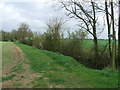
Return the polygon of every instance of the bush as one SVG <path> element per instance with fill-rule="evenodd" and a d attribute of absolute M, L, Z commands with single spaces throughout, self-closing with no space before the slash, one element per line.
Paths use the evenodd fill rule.
<path fill-rule="evenodd" d="M 43 40 L 42 44 L 44 48 L 44 49 L 55 52 L 59 52 L 60 48 L 61 41 L 60 43 L 61 39 L 61 30 L 63 23 L 63 21 L 62 20 L 54 19 L 52 20 L 50 20 L 47 25 L 48 29 L 47 28 L 47 32 L 45 32 L 43 36 L 44 36 L 44 42 Z"/>
<path fill-rule="evenodd" d="M 107 51 L 107 50 L 103 52 L 102 53 L 102 49 L 99 48 L 98 53 L 99 53 L 97 57 L 97 59 L 94 53 L 93 49 L 92 49 L 89 51 L 84 51 L 81 56 L 82 57 L 78 58 L 81 62 L 81 63 L 90 68 L 98 69 L 102 69 L 106 67 L 110 64 L 109 61 L 110 63 L 110 59 L 108 55 L 109 55 Z"/>
<path fill-rule="evenodd" d="M 33 47 L 35 47 L 41 49 L 43 49 L 43 44 L 42 46 L 43 39 L 41 35 L 35 35 L 33 39 L 33 43 L 32 41 Z"/>

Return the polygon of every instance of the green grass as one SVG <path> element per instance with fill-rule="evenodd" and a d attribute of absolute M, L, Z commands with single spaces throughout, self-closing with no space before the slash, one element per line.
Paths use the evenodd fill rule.
<path fill-rule="evenodd" d="M 24 71 L 23 66 L 23 62 L 22 64 L 23 60 L 15 60 L 14 56 L 12 55 L 14 55 L 13 51 L 14 53 L 13 49 L 14 50 L 11 42 L 2 42 L 1 44 L 0 42 L 0 46 L 2 46 L 2 68 L 3 72 L 6 68 L 9 68 L 10 71 L 3 73 L 1 74 L 6 75 L 4 76 L 6 77 L 0 77 L 0 83 L 2 81 L 3 82 L 9 80 L 11 80 L 12 81 L 15 76 L 16 78 L 16 75 L 18 74 L 14 74 L 16 73 L 22 73 Z M 16 65 L 15 65 L 12 63 L 20 63 Z M 12 75 L 9 73 L 13 73 Z M 7 75 L 7 78 L 6 76 Z"/>
<path fill-rule="evenodd" d="M 83 40 L 83 45 L 85 49 L 91 49 L 94 45 L 94 44 L 93 40 Z M 108 42 L 108 40 L 98 40 L 99 47 L 100 46 L 105 46 Z M 63 40 L 64 43 L 67 43 L 71 40 L 65 40 L 67 39 Z M 117 44 L 116 46 L 118 46 L 118 41 Z"/>
<path fill-rule="evenodd" d="M 66 88 L 117 88 L 118 86 L 118 75 L 117 71 L 113 70 L 108 68 L 109 69 L 99 70 L 95 70 L 88 68 L 87 68 L 73 59 L 72 57 L 65 56 L 61 54 L 57 53 L 50 52 L 45 50 L 42 50 L 25 45 L 17 43 L 14 43 L 22 49 L 24 53 L 26 58 L 29 60 L 29 63 L 33 72 L 40 73 L 42 73 L 42 77 L 38 78 L 34 81 L 37 81 L 32 83 L 34 84 L 32 84 L 34 88 L 47 88 L 51 86 L 56 87 L 59 85 L 60 86 Z M 46 78 L 48 79 L 45 79 Z"/>
<path fill-rule="evenodd" d="M 15 83 L 13 84 L 15 88 L 20 88 L 18 87 L 22 86 L 22 83 Z"/>
<path fill-rule="evenodd" d="M 6 66 L 12 64 L 14 62 L 13 58 L 13 54 L 12 56 L 13 52 L 13 45 L 12 47 L 11 43 L 7 42 L 2 42 L 2 66 Z"/>
<path fill-rule="evenodd" d="M 1 73 L 3 69 L 4 71 L 4 66 L 7 66 L 13 63 L 14 62 L 12 54 L 13 54 L 12 51 L 13 51 L 13 47 L 12 47 L 11 43 L 7 42 L 0 42 L 0 73 Z M 7 80 L 12 79 L 11 75 L 10 77 L 4 78 L 0 77 L 0 82 L 3 80 Z"/>
<path fill-rule="evenodd" d="M 17 75 L 13 74 L 7 77 L 3 78 L 2 77 L 2 81 L 11 80 Z"/>
<path fill-rule="evenodd" d="M 19 64 L 17 65 L 12 67 L 10 71 L 10 73 L 14 72 L 21 73 L 23 70 L 24 72 L 23 65 L 24 64 Z"/>

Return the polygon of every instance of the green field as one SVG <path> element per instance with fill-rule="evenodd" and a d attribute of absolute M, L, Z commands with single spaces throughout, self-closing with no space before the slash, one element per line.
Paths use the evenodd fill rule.
<path fill-rule="evenodd" d="M 16 61 L 12 55 L 13 47 L 10 42 L 8 43 L 3 43 L 2 46 L 3 60 L 2 58 L 3 63 L 2 63 L 4 68 L 3 70 L 7 67 L 9 66 L 10 72 L 10 73 L 11 74 L 7 73 L 6 77 L 3 77 L 3 83 L 4 81 L 6 86 L 6 82 L 12 83 L 11 84 L 13 88 L 19 88 L 23 87 L 23 88 L 27 87 L 34 88 L 117 88 L 118 86 L 118 75 L 117 71 L 107 68 L 103 70 L 96 70 L 88 68 L 79 63 L 71 57 L 65 56 L 61 54 L 57 53 L 50 52 L 45 50 L 42 50 L 28 46 L 23 44 L 15 43 L 23 52 L 24 53 L 24 57 L 23 61 L 22 59 Z M 35 75 L 39 74 L 41 76 L 35 78 L 33 77 L 30 79 L 29 77 L 28 79 L 29 73 L 33 75 L 34 74 Z M 24 67 L 26 64 L 30 66 L 30 70 L 27 65 L 26 69 L 24 69 Z M 10 67 L 13 63 L 14 63 L 16 62 L 16 64 L 15 65 Z M 29 60 L 26 63 L 25 60 L 24 59 Z M 25 81 L 27 82 L 25 83 L 21 83 Z M 8 87 L 9 89 L 9 84 Z"/>
<path fill-rule="evenodd" d="M 83 40 L 83 44 L 90 48 L 92 46 L 93 46 L 94 43 L 93 40 Z M 98 40 L 99 47 L 100 46 L 105 46 L 108 42 L 108 40 Z M 118 46 L 118 40 L 116 43 L 116 46 Z"/>
<path fill-rule="evenodd" d="M 83 47 L 84 45 L 83 49 L 88 51 L 92 49 L 90 48 L 93 48 L 94 44 L 93 40 L 82 40 L 82 43 L 81 43 Z M 107 43 L 107 47 L 108 45 L 108 40 L 98 40 L 98 44 L 100 48 L 104 49 Z M 68 40 L 63 40 L 63 43 L 67 43 L 71 40 L 66 39 Z M 116 43 L 116 47 L 118 48 L 118 40 Z"/>

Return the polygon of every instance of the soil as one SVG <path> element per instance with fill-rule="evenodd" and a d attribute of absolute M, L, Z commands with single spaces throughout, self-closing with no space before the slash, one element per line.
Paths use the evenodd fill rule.
<path fill-rule="evenodd" d="M 14 62 L 10 65 L 3 67 L 2 74 L 3 81 L 2 84 L 2 88 L 32 88 L 32 83 L 30 82 L 34 81 L 34 79 L 41 77 L 42 77 L 42 73 L 33 73 L 29 64 L 28 64 L 29 62 L 30 61 L 25 58 L 23 53 L 22 50 L 13 43 L 10 44 L 13 46 L 13 53 L 12 51 L 13 55 L 12 53 L 13 56 L 12 56 L 14 60 Z M 13 76 L 11 80 L 10 77 L 10 76 Z"/>

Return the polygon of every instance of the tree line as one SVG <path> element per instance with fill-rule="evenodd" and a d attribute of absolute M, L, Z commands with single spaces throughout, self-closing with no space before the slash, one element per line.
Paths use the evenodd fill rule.
<path fill-rule="evenodd" d="M 119 19 L 119 23 L 116 25 L 116 21 L 114 15 L 115 15 L 114 10 L 114 9 L 119 7 L 120 9 L 120 1 L 119 1 L 115 3 L 112 1 L 105 0 L 104 4 L 102 4 L 102 5 L 92 1 L 87 3 L 81 2 L 78 0 L 70 0 L 68 1 L 60 1 L 62 8 L 66 10 L 66 15 L 70 17 L 70 18 L 74 18 L 78 20 L 79 22 L 78 27 L 79 25 L 80 29 L 73 32 L 69 32 L 68 30 L 68 35 L 66 39 L 62 30 L 63 30 L 63 26 L 64 22 L 60 19 L 56 19 L 58 18 L 49 21 L 47 24 L 47 30 L 44 34 L 40 34 L 34 33 L 30 30 L 29 25 L 25 23 L 22 23 L 17 30 L 12 30 L 14 31 L 10 32 L 1 31 L 2 35 L 2 40 L 5 41 L 11 41 L 18 42 L 32 46 L 40 49 L 47 50 L 55 52 L 63 53 L 62 54 L 74 57 L 77 61 L 79 61 L 85 65 L 86 66 L 91 68 L 102 69 L 109 66 L 115 69 L 120 67 L 120 20 L 120 16 Z M 98 43 L 98 31 L 100 32 L 98 28 L 99 24 L 97 15 L 102 12 L 106 17 L 107 28 L 108 34 L 108 42 L 106 45 L 102 46 Z M 93 41 L 94 45 L 91 50 L 86 50 L 84 46 L 84 42 L 89 42 L 85 40 L 88 34 L 91 34 L 93 37 Z M 117 44 L 116 35 L 116 31 L 115 24 L 117 27 L 118 25 L 118 47 L 117 49 L 116 42 Z"/>
<path fill-rule="evenodd" d="M 108 49 L 109 53 L 110 61 L 110 66 L 115 69 L 115 68 L 119 68 L 120 66 L 120 55 L 119 57 L 120 53 L 120 45 L 119 41 L 120 37 L 120 29 L 119 31 L 120 24 L 118 23 L 116 21 L 114 15 L 115 17 L 115 9 L 118 8 L 116 9 L 120 8 L 120 2 L 119 0 L 115 1 L 111 0 L 104 0 L 104 3 L 96 2 L 95 2 L 92 0 L 89 1 L 91 2 L 83 2 L 79 0 L 71 0 L 67 1 L 60 1 L 61 5 L 62 3 L 62 8 L 63 8 L 68 12 L 65 14 L 71 18 L 75 18 L 81 22 L 79 25 L 79 27 L 81 27 L 85 29 L 86 29 L 87 32 L 93 36 L 94 47 L 96 59 L 98 62 L 97 58 L 99 57 L 98 52 L 98 42 L 97 37 L 98 39 L 97 32 L 98 31 L 100 30 L 96 28 L 99 27 L 96 25 L 100 25 L 97 23 L 99 23 L 97 18 L 100 18 L 96 15 L 102 13 L 106 16 L 106 21 L 108 29 L 108 39 L 109 51 Z M 117 52 L 116 41 L 116 32 L 115 27 L 118 27 L 118 54 L 115 52 Z M 120 13 L 120 10 L 117 12 Z M 117 24 L 116 26 L 116 22 Z M 117 19 L 118 21 L 118 18 Z"/>

